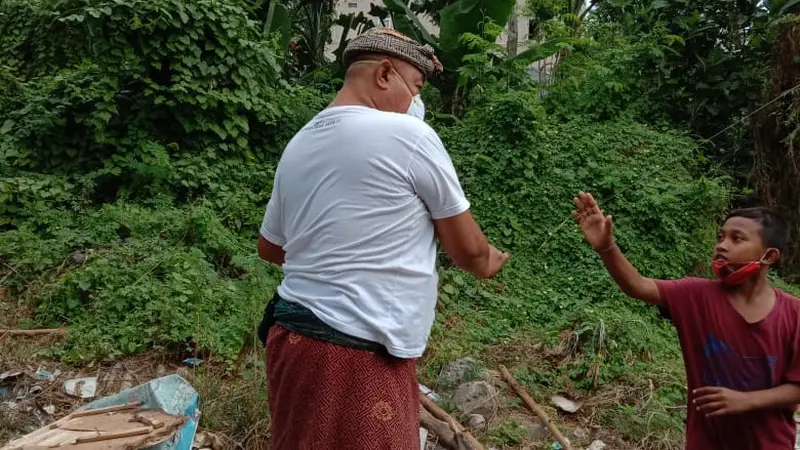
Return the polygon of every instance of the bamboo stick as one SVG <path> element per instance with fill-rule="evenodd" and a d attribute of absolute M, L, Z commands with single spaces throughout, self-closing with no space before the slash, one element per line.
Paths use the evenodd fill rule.
<path fill-rule="evenodd" d="M 420 392 L 420 401 L 423 407 L 429 411 L 435 418 L 447 423 L 454 432 L 456 441 L 463 439 L 465 445 L 472 450 L 484 450 L 484 446 L 462 425 L 434 402 L 425 395 Z"/>
<path fill-rule="evenodd" d="M 420 405 L 420 423 L 423 427 L 436 436 L 441 444 L 445 447 L 451 450 L 459 450 L 457 442 L 455 438 L 455 434 L 448 424 L 435 418 L 427 409 Z"/>
<path fill-rule="evenodd" d="M 505 380 L 516 392 L 521 398 L 530 411 L 535 413 L 565 450 L 573 450 L 569 442 L 551 421 L 543 409 L 538 405 L 524 388 L 516 380 L 505 366 L 501 365 L 500 367 L 502 375 Z"/>

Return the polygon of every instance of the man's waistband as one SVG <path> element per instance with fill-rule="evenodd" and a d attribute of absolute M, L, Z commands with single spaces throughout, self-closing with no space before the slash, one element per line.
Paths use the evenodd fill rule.
<path fill-rule="evenodd" d="M 286 301 L 276 293 L 267 305 L 258 331 L 259 338 L 265 346 L 269 330 L 273 325 L 277 324 L 293 332 L 305 337 L 320 340 L 345 347 L 378 353 L 388 353 L 383 345 L 364 339 L 343 333 L 331 327 L 318 318 L 311 310 L 297 303 Z"/>

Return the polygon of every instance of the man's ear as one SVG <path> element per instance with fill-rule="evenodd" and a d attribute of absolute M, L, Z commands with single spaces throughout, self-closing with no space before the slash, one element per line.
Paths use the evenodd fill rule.
<path fill-rule="evenodd" d="M 380 89 L 384 90 L 388 90 L 390 87 L 390 79 L 392 68 L 391 63 L 387 60 L 382 60 L 379 65 L 375 73 L 375 80 L 376 84 Z"/>

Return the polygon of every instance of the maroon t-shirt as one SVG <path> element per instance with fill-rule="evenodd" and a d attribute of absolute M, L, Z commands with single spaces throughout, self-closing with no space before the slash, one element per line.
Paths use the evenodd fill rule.
<path fill-rule="evenodd" d="M 789 382 L 800 383 L 800 300 L 776 289 L 776 302 L 772 311 L 760 322 L 750 324 L 734 309 L 718 281 L 696 278 L 657 282 L 662 298 L 665 302 L 671 319 L 677 330 L 684 360 L 688 384 L 688 411 L 685 450 L 794 450 L 796 432 L 793 408 L 754 411 L 739 415 L 707 418 L 692 406 L 694 389 L 705 386 L 717 386 L 739 391 L 752 391 L 773 388 Z"/>

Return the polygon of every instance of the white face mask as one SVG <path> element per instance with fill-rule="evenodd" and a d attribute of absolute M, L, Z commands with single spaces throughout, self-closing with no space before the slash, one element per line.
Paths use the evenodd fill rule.
<path fill-rule="evenodd" d="M 419 94 L 413 97 L 408 109 L 407 114 L 417 118 L 424 121 L 425 117 L 425 106 Z"/>

